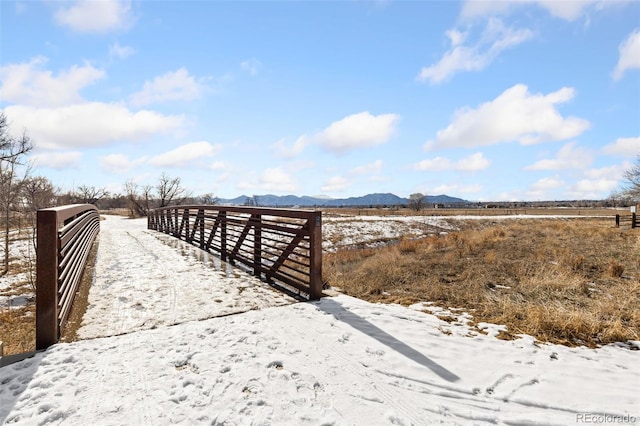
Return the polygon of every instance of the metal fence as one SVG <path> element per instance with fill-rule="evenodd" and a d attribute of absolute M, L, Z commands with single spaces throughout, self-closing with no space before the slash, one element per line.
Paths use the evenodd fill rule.
<path fill-rule="evenodd" d="M 57 342 L 68 318 L 86 263 L 92 245 L 99 231 L 100 219 L 97 208 L 89 204 L 77 204 L 39 210 L 37 212 L 36 309 L 36 349 L 44 349 Z"/>
<path fill-rule="evenodd" d="M 244 265 L 256 276 L 264 279 L 268 282 L 294 288 L 301 292 L 306 293 L 310 299 L 319 299 L 322 293 L 322 227 L 321 212 L 308 210 L 199 205 L 165 207 L 150 211 L 148 217 L 148 228 L 171 235 L 209 252 L 219 254 L 222 260 L 232 264 L 239 263 Z"/>

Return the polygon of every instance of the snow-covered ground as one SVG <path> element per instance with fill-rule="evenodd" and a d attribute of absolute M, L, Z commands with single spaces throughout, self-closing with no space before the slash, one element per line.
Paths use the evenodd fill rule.
<path fill-rule="evenodd" d="M 402 238 L 418 238 L 450 231 L 457 229 L 454 222 L 459 221 L 479 220 L 490 221 L 533 219 L 556 219 L 583 218 L 591 216 L 553 215 L 461 215 L 457 216 L 387 215 L 383 216 L 373 215 L 338 215 L 334 214 L 324 216 L 322 225 L 323 235 L 323 250 L 330 252 L 341 248 L 354 246 L 363 247 L 375 247 L 385 244 L 390 240 L 396 240 Z"/>
<path fill-rule="evenodd" d="M 132 220 L 117 216 L 102 216 L 95 270 L 95 280 L 89 294 L 89 304 L 78 333 L 79 338 L 101 337 L 200 319 L 292 303 L 294 300 L 241 270 L 222 262 L 217 258 L 171 236 L 146 229 L 146 219 Z"/>
<path fill-rule="evenodd" d="M 35 282 L 35 250 L 32 239 L 32 230 L 28 228 L 11 231 L 10 236 L 9 253 L 10 259 L 10 274 L 0 276 L 0 309 L 8 309 L 19 308 L 35 301 L 35 293 L 31 282 Z M 33 274 L 31 277 L 28 271 L 28 263 L 31 262 L 33 267 Z M 21 272 L 13 273 L 16 269 Z M 0 253 L 4 257 L 4 250 Z"/>
<path fill-rule="evenodd" d="M 389 240 L 405 237 L 414 238 L 435 234 L 444 230 L 453 229 L 443 217 L 417 216 L 372 216 L 332 215 L 323 217 L 323 251 L 334 251 L 339 248 L 358 245 L 369 247 L 374 247 L 384 243 Z"/>
<path fill-rule="evenodd" d="M 243 272 L 232 269 L 167 236 L 146 230 L 145 222 L 110 217 L 102 222 L 95 280 L 89 296 L 90 305 L 79 333 L 87 340 L 57 344 L 35 357 L 0 368 L 0 423 L 23 425 L 44 424 L 81 425 L 234 424 L 397 424 L 480 424 L 559 425 L 589 423 L 640 424 L 640 351 L 616 344 L 592 350 L 537 343 L 528 335 L 514 341 L 501 341 L 495 337 L 500 326 L 484 324 L 487 335 L 479 334 L 465 324 L 469 315 L 443 312 L 459 319 L 451 323 L 438 319 L 429 303 L 408 307 L 374 304 L 341 295 L 310 303 L 294 302 Z"/>

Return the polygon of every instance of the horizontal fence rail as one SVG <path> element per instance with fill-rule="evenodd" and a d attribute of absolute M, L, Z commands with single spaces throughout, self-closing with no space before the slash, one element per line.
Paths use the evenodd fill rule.
<path fill-rule="evenodd" d="M 622 215 L 616 214 L 616 227 L 628 227 L 633 228 L 640 227 L 640 221 L 635 212 L 628 215 Z"/>
<path fill-rule="evenodd" d="M 57 342 L 69 316 L 91 247 L 99 231 L 100 219 L 97 208 L 89 204 L 77 204 L 39 210 L 37 212 L 36 309 L 36 349 L 44 349 Z"/>
<path fill-rule="evenodd" d="M 322 224 L 320 211 L 248 207 L 190 205 L 165 207 L 150 211 L 148 217 L 148 228 L 174 236 L 211 253 L 218 253 L 222 260 L 232 264 L 239 263 L 243 264 L 259 278 L 265 278 L 267 282 L 292 287 L 307 294 L 310 299 L 320 299 L 322 291 Z"/>

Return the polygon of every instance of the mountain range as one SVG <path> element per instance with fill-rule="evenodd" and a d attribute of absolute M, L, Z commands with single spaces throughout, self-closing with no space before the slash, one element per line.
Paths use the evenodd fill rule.
<path fill-rule="evenodd" d="M 288 207 L 292 206 L 307 207 L 315 206 L 322 207 L 384 206 L 405 205 L 409 204 L 409 199 L 400 197 L 391 193 L 375 193 L 362 196 L 337 199 L 324 197 L 302 196 L 289 195 L 279 196 L 270 194 L 251 196 L 242 195 L 232 199 L 220 199 L 219 204 L 246 205 L 252 203 L 252 201 L 246 201 L 257 198 L 257 205 L 268 207 Z M 448 204 L 452 203 L 461 204 L 465 204 L 469 201 L 446 195 L 428 195 L 424 197 L 423 202 L 429 204 Z"/>

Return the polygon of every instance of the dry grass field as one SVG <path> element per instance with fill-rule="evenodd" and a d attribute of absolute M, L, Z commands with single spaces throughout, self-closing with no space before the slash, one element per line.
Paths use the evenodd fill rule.
<path fill-rule="evenodd" d="M 405 239 L 386 247 L 371 249 L 345 249 L 325 255 L 323 264 L 324 278 L 329 285 L 340 288 L 345 293 L 368 301 L 408 305 L 418 302 L 431 302 L 444 308 L 460 308 L 473 316 L 474 321 L 506 325 L 508 329 L 501 337 L 510 338 L 522 333 L 534 336 L 539 340 L 570 345 L 595 346 L 619 341 L 640 340 L 640 230 L 618 229 L 610 218 L 487 220 L 456 221 L 458 231 L 412 240 Z"/>

